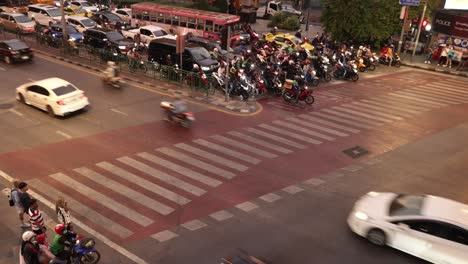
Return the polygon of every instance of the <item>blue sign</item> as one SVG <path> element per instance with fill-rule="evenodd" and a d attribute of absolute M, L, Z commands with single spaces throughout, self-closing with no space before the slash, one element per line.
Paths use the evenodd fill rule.
<path fill-rule="evenodd" d="M 400 5 L 418 6 L 420 5 L 420 0 L 399 0 Z"/>

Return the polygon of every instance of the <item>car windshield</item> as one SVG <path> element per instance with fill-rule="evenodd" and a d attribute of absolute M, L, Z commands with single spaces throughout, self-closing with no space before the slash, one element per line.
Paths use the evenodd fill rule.
<path fill-rule="evenodd" d="M 78 32 L 75 27 L 71 26 L 72 25 L 67 25 L 66 28 L 67 33 L 69 34 L 74 33 L 78 33 Z"/>
<path fill-rule="evenodd" d="M 49 9 L 47 10 L 48 14 L 52 17 L 57 17 L 61 16 L 61 13 L 59 9 L 57 8 L 53 8 L 55 9 Z"/>
<path fill-rule="evenodd" d="M 398 195 L 392 202 L 389 209 L 389 215 L 392 216 L 420 215 L 421 214 L 421 210 L 424 202 L 425 196 L 423 195 Z"/>
<path fill-rule="evenodd" d="M 81 24 L 82 24 L 86 27 L 94 27 L 96 26 L 96 22 L 94 20 L 88 19 L 83 19 L 82 21 L 81 19 Z"/>
<path fill-rule="evenodd" d="M 197 61 L 211 58 L 211 57 L 207 50 L 203 48 L 193 48 L 195 49 L 191 49 L 191 53 L 193 57 L 193 59 Z"/>
<path fill-rule="evenodd" d="M 91 5 L 89 3 L 85 2 L 80 2 L 81 6 L 86 7 L 90 7 Z"/>
<path fill-rule="evenodd" d="M 163 30 L 155 30 L 157 31 L 153 31 L 154 36 L 159 37 L 164 36 L 169 34 L 165 31 Z"/>
<path fill-rule="evenodd" d="M 20 16 L 15 16 L 14 18 L 17 23 L 25 23 L 30 22 L 33 20 L 29 19 L 29 17 L 22 15 Z"/>
<path fill-rule="evenodd" d="M 85 14 L 88 12 L 86 10 L 82 9 L 74 9 L 74 12 L 77 14 Z"/>
<path fill-rule="evenodd" d="M 16 41 L 8 43 L 9 47 L 13 50 L 20 50 L 29 48 L 29 46 L 28 46 L 23 42 L 19 41 Z"/>
<path fill-rule="evenodd" d="M 66 94 L 71 93 L 77 90 L 78 89 L 73 86 L 74 85 L 68 84 L 65 86 L 61 86 L 54 89 L 53 88 L 53 92 L 58 96 L 61 96 Z"/>
<path fill-rule="evenodd" d="M 109 21 L 114 22 L 118 21 L 122 21 L 121 18 L 114 14 L 110 13 L 105 15 L 107 16 L 105 17 L 107 17 Z"/>
<path fill-rule="evenodd" d="M 107 38 L 110 40 L 114 41 L 124 39 L 124 38 L 119 32 L 115 31 L 111 31 L 111 32 L 106 33 Z"/>
<path fill-rule="evenodd" d="M 298 38 L 297 39 L 296 37 L 291 39 L 296 45 L 301 44 L 302 44 L 302 41 Z"/>

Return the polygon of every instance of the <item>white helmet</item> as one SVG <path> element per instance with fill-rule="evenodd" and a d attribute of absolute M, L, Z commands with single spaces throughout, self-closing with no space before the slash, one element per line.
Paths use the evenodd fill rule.
<path fill-rule="evenodd" d="M 359 50 L 362 50 L 363 48 L 363 46 L 359 46 Z"/>
<path fill-rule="evenodd" d="M 193 64 L 193 69 L 194 69 L 198 70 L 199 68 L 198 64 Z"/>
<path fill-rule="evenodd" d="M 213 52 L 219 52 L 219 51 L 216 47 L 215 49 L 214 47 Z"/>
<path fill-rule="evenodd" d="M 27 231 L 23 233 L 22 236 L 23 241 L 29 241 L 34 237 L 35 237 L 36 234 L 34 232 L 30 231 Z"/>

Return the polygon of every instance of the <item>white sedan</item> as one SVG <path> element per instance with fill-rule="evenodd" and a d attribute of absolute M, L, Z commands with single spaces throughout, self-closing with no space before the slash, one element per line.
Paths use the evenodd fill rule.
<path fill-rule="evenodd" d="M 49 78 L 43 80 L 30 82 L 22 85 L 16 88 L 16 99 L 23 103 L 34 106 L 40 109 L 47 111 L 50 116 L 64 116 L 71 113 L 85 108 L 89 106 L 89 102 L 83 91 L 79 89 L 72 84 L 60 78 Z"/>
<path fill-rule="evenodd" d="M 440 264 L 468 264 L 468 205 L 444 198 L 428 195 L 406 195 L 391 193 L 384 193 L 370 192 L 358 200 L 348 218 L 348 225 L 354 233 L 366 238 L 371 242 L 380 246 L 387 245 L 433 263 Z"/>

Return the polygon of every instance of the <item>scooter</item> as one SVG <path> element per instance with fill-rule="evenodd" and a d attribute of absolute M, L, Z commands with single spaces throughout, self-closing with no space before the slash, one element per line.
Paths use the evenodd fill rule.
<path fill-rule="evenodd" d="M 183 113 L 172 115 L 171 114 L 173 107 L 171 103 L 166 101 L 160 102 L 160 106 L 166 114 L 168 118 L 168 120 L 179 125 L 186 128 L 190 128 L 195 119 L 193 112 L 188 112 L 188 111 Z"/>
<path fill-rule="evenodd" d="M 307 87 L 307 86 L 300 87 L 296 86 L 295 89 L 285 89 L 284 93 L 283 94 L 283 99 L 287 102 L 294 102 L 298 103 L 300 101 L 305 101 L 307 105 L 311 105 L 313 104 L 315 100 L 312 94 L 313 90 L 312 89 Z M 297 99 L 297 95 L 298 89 L 300 93 L 298 98 Z M 294 83 L 293 86 L 295 85 Z"/>
<path fill-rule="evenodd" d="M 111 78 L 108 77 L 106 73 L 104 73 L 101 77 L 102 81 L 108 85 L 110 85 L 114 87 L 115 88 L 121 88 L 121 84 L 124 83 L 123 78 L 123 76 L 118 76 Z"/>

